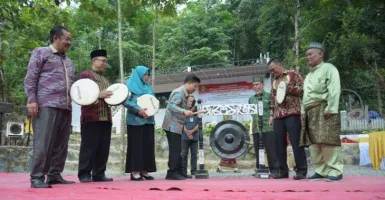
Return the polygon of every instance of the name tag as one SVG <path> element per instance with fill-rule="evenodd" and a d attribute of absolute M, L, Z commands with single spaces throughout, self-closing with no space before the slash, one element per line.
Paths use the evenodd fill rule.
<path fill-rule="evenodd" d="M 191 123 L 194 122 L 194 118 L 190 118 L 190 121 Z"/>

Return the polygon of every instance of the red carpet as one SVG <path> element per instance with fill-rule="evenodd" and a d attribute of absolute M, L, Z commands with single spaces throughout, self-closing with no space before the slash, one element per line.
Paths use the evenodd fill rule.
<path fill-rule="evenodd" d="M 16 174 L 0 173 L 0 199 L 20 200 L 29 199 L 29 200 L 36 199 L 43 200 L 47 199 L 68 200 L 72 199 L 87 200 L 95 199 L 100 200 L 109 199 L 113 200 L 124 199 L 139 199 L 143 200 L 166 199 L 184 200 L 197 199 L 208 200 L 231 199 L 294 199 L 302 199 L 306 200 L 319 199 L 346 199 L 350 200 L 357 199 L 385 199 L 385 177 L 367 176 L 348 176 L 339 182 L 311 181 L 303 180 L 299 181 L 295 181 L 291 179 L 281 180 L 264 180 L 252 178 L 212 178 L 204 180 L 193 179 L 184 181 L 170 181 L 162 179 L 158 179 L 153 181 L 144 181 L 138 182 L 130 181 L 128 177 L 114 177 L 114 182 L 104 183 L 78 183 L 77 177 L 73 176 L 65 176 L 66 179 L 77 181 L 77 184 L 65 185 L 55 185 L 49 189 L 30 189 L 29 174 Z"/>

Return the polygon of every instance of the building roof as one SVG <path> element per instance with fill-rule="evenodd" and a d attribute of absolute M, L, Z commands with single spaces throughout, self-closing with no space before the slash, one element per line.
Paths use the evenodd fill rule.
<path fill-rule="evenodd" d="M 204 65 L 189 66 L 180 68 L 162 69 L 156 71 L 155 82 L 154 88 L 155 92 L 167 92 L 172 91 L 176 87 L 182 84 L 186 75 L 190 73 L 193 73 L 198 76 L 201 80 L 201 84 L 227 83 L 231 82 L 250 81 L 252 76 L 258 75 L 262 76 L 269 72 L 267 65 L 268 60 L 264 59 L 253 59 L 251 60 L 247 60 L 239 61 L 228 63 L 220 63 Z"/>

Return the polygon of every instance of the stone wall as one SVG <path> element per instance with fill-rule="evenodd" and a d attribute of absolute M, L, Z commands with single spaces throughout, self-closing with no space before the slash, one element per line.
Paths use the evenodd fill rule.
<path fill-rule="evenodd" d="M 0 172 L 29 172 L 30 167 L 31 163 L 32 151 L 32 147 L 28 147 L 8 146 L 0 146 Z"/>

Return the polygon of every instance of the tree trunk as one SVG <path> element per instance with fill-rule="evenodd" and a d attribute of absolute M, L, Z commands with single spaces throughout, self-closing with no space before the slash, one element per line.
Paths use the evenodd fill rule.
<path fill-rule="evenodd" d="M 121 170 L 121 174 L 124 175 L 125 173 L 125 165 L 126 151 L 125 153 L 126 147 L 126 142 L 125 135 L 126 131 L 125 118 L 125 108 L 123 107 L 121 108 L 120 135 L 120 144 Z M 121 19 L 121 4 L 120 0 L 118 0 L 118 24 L 119 52 L 119 57 L 120 75 L 121 83 L 124 83 L 124 76 L 123 65 L 122 46 Z"/>
<path fill-rule="evenodd" d="M 1 48 L 2 44 L 1 33 L 0 34 L 0 91 L 1 99 L 4 103 L 4 81 L 3 76 L 4 78 L 3 74 L 2 61 L 2 53 Z M 0 136 L 1 138 L 1 134 Z"/>
<path fill-rule="evenodd" d="M 154 17 L 153 32 L 153 40 L 152 57 L 152 72 L 151 74 L 152 78 L 151 82 L 152 84 L 152 88 L 154 88 L 155 80 L 155 64 L 156 58 L 155 54 L 156 50 L 156 36 L 157 30 L 158 12 L 158 7 L 159 6 L 155 5 Z"/>
<path fill-rule="evenodd" d="M 298 71 L 300 70 L 300 66 L 298 65 L 299 61 L 299 30 L 299 25 L 300 9 L 300 5 L 299 0 L 296 0 L 296 8 L 297 12 L 295 16 L 295 55 L 296 71 Z"/>
<path fill-rule="evenodd" d="M 103 30 L 99 29 L 98 34 L 98 39 L 99 49 L 101 49 L 101 43 L 102 31 Z"/>
<path fill-rule="evenodd" d="M 382 117 L 383 112 L 382 111 L 382 105 L 381 90 L 381 79 L 378 79 L 378 81 L 376 85 L 378 86 L 376 88 L 377 92 L 378 108 L 379 113 Z M 375 66 L 375 70 L 378 75 L 378 72 L 377 63 L 375 60 L 374 64 Z"/>

